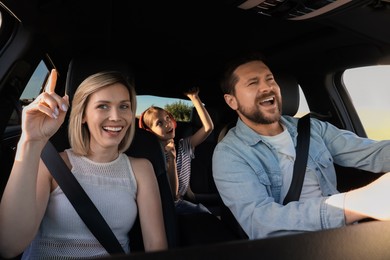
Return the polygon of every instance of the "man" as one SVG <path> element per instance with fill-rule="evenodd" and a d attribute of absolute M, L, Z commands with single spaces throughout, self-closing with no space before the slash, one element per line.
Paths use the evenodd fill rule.
<path fill-rule="evenodd" d="M 329 123 L 311 118 L 310 149 L 302 192 L 299 200 L 283 205 L 283 200 L 291 184 L 295 153 L 298 119 L 288 116 L 282 116 L 282 99 L 280 89 L 271 71 L 260 56 L 250 55 L 233 61 L 225 72 L 221 85 L 225 101 L 238 115 L 237 123 L 217 146 L 213 156 L 213 175 L 216 185 L 225 205 L 230 209 L 250 239 L 262 238 L 279 235 L 341 227 L 369 217 L 384 220 L 390 220 L 390 207 L 388 200 L 390 193 L 390 174 L 386 173 L 368 186 L 344 193 L 338 193 L 336 186 L 336 174 L 333 163 L 348 167 L 353 167 L 379 173 L 390 171 L 390 141 L 376 141 L 359 137 L 351 132 L 339 129 Z"/>

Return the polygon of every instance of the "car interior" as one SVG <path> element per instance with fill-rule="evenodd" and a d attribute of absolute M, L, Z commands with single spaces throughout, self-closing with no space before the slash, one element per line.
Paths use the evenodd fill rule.
<path fill-rule="evenodd" d="M 0 129 L 2 136 L 0 150 L 0 198 L 8 180 L 21 132 L 20 121 L 22 107 L 39 94 L 51 69 L 56 68 L 59 74 L 56 90 L 59 94 L 68 94 L 71 100 L 76 89 L 83 79 L 95 72 L 103 70 L 119 70 L 134 84 L 137 94 L 173 98 L 185 98 L 183 93 L 192 86 L 199 86 L 199 95 L 214 123 L 214 130 L 195 150 L 195 157 L 191 163 L 190 191 L 185 199 L 207 206 L 212 214 L 198 214 L 176 215 L 166 172 L 164 155 L 156 136 L 137 127 L 134 141 L 126 153 L 130 156 L 147 158 L 152 162 L 160 190 L 166 232 L 169 250 L 145 254 L 138 220 L 129 235 L 132 241 L 132 252 L 128 259 L 239 259 L 257 259 L 261 257 L 268 259 L 390 259 L 390 225 L 368 219 L 365 223 L 342 228 L 250 241 L 230 211 L 222 202 L 212 176 L 212 155 L 215 147 L 237 120 L 237 114 L 226 105 L 219 87 L 219 80 L 225 64 L 238 54 L 257 51 L 264 54 L 279 86 L 283 97 L 283 114 L 299 117 L 298 112 L 303 97 L 307 103 L 311 116 L 366 137 L 366 131 L 343 82 L 343 71 L 352 68 L 377 65 L 390 65 L 390 0 L 218 0 L 180 1 L 134 0 L 130 1 L 52 0 L 0 0 Z M 338 188 L 341 192 L 365 185 L 382 175 L 336 165 Z M 202 126 L 199 117 L 193 108 L 190 121 L 177 121 L 176 138 L 189 136 Z M 51 139 L 58 152 L 68 148 L 67 126 L 66 122 Z M 23 99 L 23 93 L 29 84 L 36 86 L 36 95 L 30 100 Z M 375 86 L 368 86 L 366 90 L 375 92 Z M 39 71 L 41 63 L 46 70 Z M 119 260 L 124 256 L 111 256 Z"/>

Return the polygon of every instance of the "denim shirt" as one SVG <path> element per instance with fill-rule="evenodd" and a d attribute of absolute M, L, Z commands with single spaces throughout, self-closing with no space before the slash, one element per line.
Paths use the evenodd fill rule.
<path fill-rule="evenodd" d="M 345 225 L 344 212 L 343 208 L 337 208 L 324 202 L 331 195 L 338 194 L 336 174 L 334 164 L 380 173 L 390 171 L 390 141 L 376 141 L 360 137 L 349 131 L 340 129 L 328 123 L 312 118 L 309 154 L 306 171 L 314 173 L 317 177 L 320 188 L 322 192 L 322 197 L 316 197 L 296 202 L 291 202 L 283 207 L 281 195 L 282 185 L 290 185 L 290 183 L 283 183 L 276 150 L 258 134 L 238 119 L 236 126 L 232 128 L 215 148 L 213 156 L 213 176 L 218 190 L 224 203 L 232 212 L 250 239 L 254 239 L 286 234 L 319 230 L 340 227 Z M 298 119 L 290 116 L 282 116 L 281 122 L 287 129 L 292 138 L 295 147 L 296 145 Z"/>

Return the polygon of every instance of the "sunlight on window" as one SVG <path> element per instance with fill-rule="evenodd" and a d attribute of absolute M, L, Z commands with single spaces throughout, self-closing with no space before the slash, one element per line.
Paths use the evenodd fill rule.
<path fill-rule="evenodd" d="M 381 140 L 390 139 L 390 101 L 390 65 L 383 65 L 379 66 L 374 66 L 357 68 L 346 70 L 343 76 L 344 83 L 350 95 L 368 136 L 369 137 L 376 140 Z"/>
<path fill-rule="evenodd" d="M 296 116 L 297 117 L 301 117 L 310 112 L 310 110 L 307 103 L 305 96 L 300 86 L 299 89 L 299 93 L 300 97 L 299 106 Z"/>
<path fill-rule="evenodd" d="M 169 98 L 156 96 L 148 95 L 137 95 L 137 105 L 136 116 L 140 116 L 142 112 L 146 110 L 149 107 L 153 105 L 153 106 L 157 106 L 163 108 L 167 105 L 172 105 L 172 104 L 180 102 L 188 106 L 193 107 L 193 103 L 189 100 L 187 99 Z"/>

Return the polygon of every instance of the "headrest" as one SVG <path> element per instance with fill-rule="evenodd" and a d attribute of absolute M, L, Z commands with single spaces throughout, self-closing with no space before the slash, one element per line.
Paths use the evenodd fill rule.
<path fill-rule="evenodd" d="M 299 96 L 299 86 L 296 79 L 292 76 L 286 73 L 280 72 L 282 73 L 275 73 L 275 79 L 280 88 L 282 97 L 282 114 L 285 115 L 295 116 L 298 110 L 299 106 L 300 99 Z"/>
<path fill-rule="evenodd" d="M 65 88 L 65 92 L 69 97 L 69 101 L 72 102 L 74 93 L 81 82 L 89 76 L 100 71 L 111 70 L 119 71 L 126 77 L 129 82 L 133 82 L 133 75 L 130 66 L 125 61 L 118 59 L 103 57 L 79 57 L 71 60 L 68 69 Z"/>

